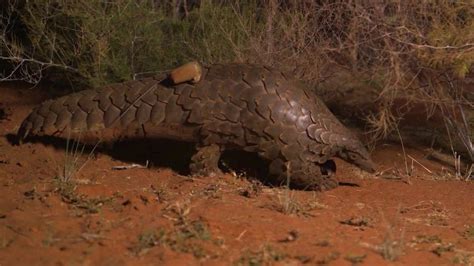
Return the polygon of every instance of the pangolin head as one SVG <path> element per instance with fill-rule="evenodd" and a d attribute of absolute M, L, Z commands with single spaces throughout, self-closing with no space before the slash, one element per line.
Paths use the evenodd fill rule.
<path fill-rule="evenodd" d="M 370 173 L 375 173 L 377 166 L 372 160 L 370 154 L 361 142 L 357 140 L 353 140 L 345 144 L 339 152 L 337 156 L 344 160 L 355 165 L 364 170 Z"/>

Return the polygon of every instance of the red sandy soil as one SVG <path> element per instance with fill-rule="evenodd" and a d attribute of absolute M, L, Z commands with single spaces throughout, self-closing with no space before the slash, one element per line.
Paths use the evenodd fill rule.
<path fill-rule="evenodd" d="M 349 265 L 353 264 L 370 265 L 396 264 L 413 265 L 444 265 L 449 264 L 474 265 L 474 183 L 454 180 L 447 167 L 425 159 L 425 147 L 406 147 L 406 157 L 398 143 L 380 145 L 373 153 L 373 158 L 380 166 L 381 173 L 374 175 L 364 173 L 352 166 L 338 160 L 337 177 L 346 184 L 325 193 L 291 190 L 263 185 L 253 179 L 231 174 L 220 177 L 190 177 L 177 173 L 184 171 L 187 153 L 169 144 L 164 147 L 153 147 L 153 154 L 134 144 L 105 151 L 96 151 L 70 183 L 58 182 L 66 153 L 65 143 L 44 140 L 15 145 L 11 141 L 21 122 L 35 105 L 48 97 L 43 89 L 35 88 L 31 89 L 15 84 L 3 83 L 0 87 L 0 231 L 0 265 L 215 265 L 292 265 L 309 264 Z M 153 162 L 153 166 L 146 169 L 111 170 L 113 166 L 143 163 L 148 159 Z M 78 156 L 80 165 L 88 158 L 89 150 Z M 407 173 L 404 158 L 412 170 Z M 173 165 L 174 160 L 183 161 Z"/>

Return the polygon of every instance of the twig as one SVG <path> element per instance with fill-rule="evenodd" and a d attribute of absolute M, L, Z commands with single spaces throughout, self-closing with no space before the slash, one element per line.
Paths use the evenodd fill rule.
<path fill-rule="evenodd" d="M 415 162 L 419 165 L 429 173 L 432 174 L 433 172 L 426 167 L 414 158 L 412 156 L 408 155 L 407 155 L 411 160 Z"/>
<path fill-rule="evenodd" d="M 473 177 L 474 177 L 474 164 L 471 164 L 471 165 L 466 173 L 465 181 L 467 181 Z"/>
<path fill-rule="evenodd" d="M 66 65 L 50 62 L 46 62 L 30 58 L 24 58 L 16 56 L 0 56 L 0 59 L 5 60 L 17 62 L 19 62 L 20 65 L 26 62 L 34 63 L 44 67 L 57 67 L 76 72 L 81 72 L 77 69 Z"/>
<path fill-rule="evenodd" d="M 400 43 L 402 43 L 417 48 L 421 48 L 437 50 L 458 50 L 467 49 L 469 50 L 474 49 L 474 43 L 468 43 L 458 46 L 453 46 L 449 45 L 443 46 L 436 46 L 424 44 L 418 44 L 410 42 L 408 42 L 395 38 L 394 38 L 389 35 L 386 36 L 389 37 L 389 38 Z"/>
<path fill-rule="evenodd" d="M 242 231 L 236 239 L 238 241 L 240 241 L 243 236 L 244 235 L 246 235 L 244 234 L 248 231 L 247 230 L 243 230 L 245 231 Z"/>
<path fill-rule="evenodd" d="M 137 168 L 140 169 L 144 169 L 148 168 L 149 164 L 149 161 L 147 160 L 145 165 L 136 164 L 134 163 L 129 165 L 115 166 L 112 167 L 112 170 L 125 170 Z"/>
<path fill-rule="evenodd" d="M 410 177 L 413 169 L 409 169 L 411 170 L 409 171 L 407 159 L 406 160 L 407 155 L 405 149 L 404 143 L 399 130 L 398 125 L 395 125 L 396 130 L 400 140 L 403 154 L 403 156 L 407 177 Z"/>
<path fill-rule="evenodd" d="M 102 239 L 108 239 L 108 238 L 104 236 L 99 234 L 87 233 L 83 233 L 79 236 L 83 239 L 89 242 L 91 242 L 95 240 Z"/>

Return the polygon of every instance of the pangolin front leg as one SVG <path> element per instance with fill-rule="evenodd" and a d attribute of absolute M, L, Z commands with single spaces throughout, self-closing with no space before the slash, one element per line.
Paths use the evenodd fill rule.
<path fill-rule="evenodd" d="M 221 148 L 215 144 L 205 146 L 199 146 L 196 153 L 192 156 L 191 160 L 190 169 L 192 175 L 203 176 L 213 176 L 220 175 L 221 172 L 218 166 L 218 163 L 221 156 Z"/>
<path fill-rule="evenodd" d="M 270 163 L 269 168 L 269 173 L 276 178 L 277 185 L 288 185 L 293 188 L 308 190 L 319 190 L 323 191 L 332 189 L 338 186 L 338 181 L 334 175 L 336 169 L 334 163 L 331 159 L 323 164 L 305 164 L 298 160 L 287 160 L 287 161 L 277 158 Z"/>

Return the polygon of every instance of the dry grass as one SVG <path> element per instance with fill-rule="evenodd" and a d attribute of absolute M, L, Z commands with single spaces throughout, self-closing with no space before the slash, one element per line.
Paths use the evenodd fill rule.
<path fill-rule="evenodd" d="M 317 198 L 313 196 L 308 199 L 304 197 L 298 197 L 297 192 L 286 187 L 278 190 L 277 193 L 272 200 L 272 202 L 264 206 L 272 210 L 274 210 L 286 215 L 290 215 L 303 216 L 309 217 L 313 216 L 312 211 L 316 210 L 327 209 L 327 206 L 319 202 Z M 307 195 L 300 195 L 302 196 L 308 196 Z"/>
<path fill-rule="evenodd" d="M 96 149 L 100 142 L 97 142 L 89 152 L 86 159 L 83 158 L 84 154 L 86 150 L 86 145 L 81 143 L 81 134 L 78 134 L 77 138 L 72 138 L 70 133 L 69 136 L 66 140 L 66 146 L 64 156 L 64 160 L 60 167 L 58 167 L 58 174 L 57 178 L 62 182 L 72 182 L 77 175 L 86 165 L 93 156 Z"/>
<path fill-rule="evenodd" d="M 297 195 L 295 191 L 290 188 L 291 184 L 291 164 L 287 162 L 286 169 L 286 182 L 285 186 L 281 189 L 277 191 L 276 198 L 273 203 L 267 206 L 269 208 L 277 211 L 287 215 L 293 215 L 312 216 L 311 211 L 317 209 L 324 209 L 328 207 L 323 204 L 319 203 L 315 196 L 316 194 L 313 192 L 311 199 L 307 200 L 301 200 Z"/>
<path fill-rule="evenodd" d="M 166 247 L 176 252 L 192 254 L 194 257 L 202 259 L 211 257 L 214 254 L 209 249 L 209 245 L 221 245 L 220 241 L 213 238 L 209 228 L 206 222 L 200 219 L 192 219 L 189 217 L 191 209 L 188 202 L 176 202 L 165 209 L 166 214 L 164 216 L 174 223 L 171 229 L 162 228 L 147 230 L 138 235 L 136 243 L 129 248 L 135 255 L 143 255 L 151 248 L 158 246 Z"/>
<path fill-rule="evenodd" d="M 235 260 L 234 265 L 271 265 L 277 262 L 283 261 L 288 255 L 276 249 L 272 246 L 267 244 L 260 247 L 259 249 L 250 251 L 250 250 L 245 251 L 243 255 L 236 261 Z"/>
<path fill-rule="evenodd" d="M 405 248 L 405 224 L 400 225 L 398 216 L 392 221 L 388 221 L 385 217 L 384 213 L 381 211 L 382 220 L 387 228 L 384 233 L 382 242 L 377 245 L 366 243 L 362 243 L 362 245 L 375 251 L 381 255 L 385 260 L 390 261 L 394 261 L 398 260 L 403 253 Z M 401 213 L 401 209 L 397 214 L 397 216 Z"/>

